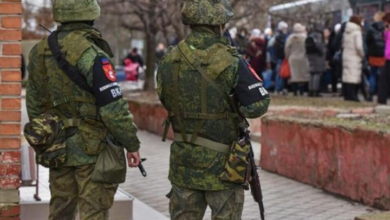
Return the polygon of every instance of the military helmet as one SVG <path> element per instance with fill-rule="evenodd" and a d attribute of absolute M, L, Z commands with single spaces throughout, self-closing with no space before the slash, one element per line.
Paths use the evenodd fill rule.
<path fill-rule="evenodd" d="M 64 23 L 68 22 L 81 21 L 92 21 L 96 19 L 100 16 L 100 7 L 98 4 L 97 0 L 53 0 L 53 15 L 56 22 Z"/>
<path fill-rule="evenodd" d="M 185 0 L 182 11 L 182 22 L 186 25 L 207 25 L 218 26 L 226 24 L 234 15 L 232 8 L 228 0 Z"/>

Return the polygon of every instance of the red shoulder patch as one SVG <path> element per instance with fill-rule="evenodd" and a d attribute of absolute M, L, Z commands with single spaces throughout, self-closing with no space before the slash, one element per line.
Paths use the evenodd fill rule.
<path fill-rule="evenodd" d="M 116 75 L 115 71 L 114 71 L 113 67 L 110 63 L 108 64 L 104 64 L 103 67 L 104 72 L 106 76 L 110 81 L 115 82 L 117 78 Z"/>

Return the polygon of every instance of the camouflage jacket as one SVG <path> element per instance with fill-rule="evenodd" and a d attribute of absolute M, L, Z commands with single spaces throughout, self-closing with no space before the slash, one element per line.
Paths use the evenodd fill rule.
<path fill-rule="evenodd" d="M 173 184 L 183 187 L 201 190 L 222 190 L 236 187 L 238 185 L 220 181 L 219 177 L 222 173 L 228 154 L 224 152 L 219 152 L 197 144 L 192 141 L 197 138 L 202 138 L 227 145 L 232 144 L 238 138 L 238 123 L 229 105 L 222 95 L 196 70 L 192 68 L 185 60 L 179 47 L 172 47 L 160 62 L 157 77 L 159 98 L 169 114 L 168 120 L 172 125 L 173 131 L 180 137 L 186 138 L 182 133 L 188 134 L 188 139 L 179 141 L 176 136 L 171 148 L 169 179 Z M 228 46 L 228 40 L 215 34 L 206 28 L 194 30 L 185 42 L 201 60 L 203 68 L 207 70 L 207 75 L 227 94 L 234 93 L 239 86 L 238 92 L 249 85 L 241 84 L 247 76 L 252 77 L 249 81 L 250 84 L 262 84 L 258 81 L 253 79 L 253 75 L 249 72 L 239 74 L 239 56 L 235 48 Z M 237 94 L 241 104 L 240 108 L 242 113 L 247 117 L 254 118 L 259 117 L 266 113 L 270 102 L 268 94 L 263 95 L 258 91 L 254 94 Z"/>
<path fill-rule="evenodd" d="M 82 23 L 72 23 L 63 25 L 58 28 L 58 39 L 61 51 L 69 62 L 76 67 L 86 79 L 93 91 L 93 95 L 81 89 L 75 84 L 70 79 L 59 67 L 48 46 L 47 38 L 44 39 L 33 48 L 30 54 L 30 62 L 28 66 L 29 74 L 26 97 L 27 108 L 30 121 L 49 110 L 54 110 L 61 115 L 64 121 L 70 121 L 69 129 L 67 129 L 67 159 L 66 166 L 76 166 L 94 163 L 102 149 L 108 145 L 105 139 L 107 135 L 111 136 L 115 141 L 120 143 L 130 152 L 138 151 L 140 143 L 136 135 L 137 129 L 133 122 L 132 116 L 128 109 L 128 104 L 123 98 L 115 75 L 108 45 L 101 37 L 99 32 L 89 25 Z"/>

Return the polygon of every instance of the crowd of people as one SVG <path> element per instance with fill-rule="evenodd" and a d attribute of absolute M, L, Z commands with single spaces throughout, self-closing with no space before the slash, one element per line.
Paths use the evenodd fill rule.
<path fill-rule="evenodd" d="M 383 12 L 377 12 L 374 17 L 374 22 L 366 26 L 364 19 L 357 15 L 352 16 L 348 21 L 330 28 L 319 24 L 304 25 L 299 23 L 294 24 L 291 30 L 286 22 L 282 21 L 278 23 L 275 33 L 268 28 L 263 32 L 258 29 L 252 30 L 250 34 L 242 27 L 234 37 L 233 41 L 238 50 L 252 66 L 255 71 L 262 77 L 266 88 L 276 93 L 285 95 L 291 92 L 296 96 L 307 93 L 309 97 L 321 97 L 323 93 L 333 93 L 333 96 L 341 96 L 348 101 L 360 101 L 360 92 L 366 101 L 373 101 L 375 96 L 378 96 L 378 104 L 386 104 L 389 95 L 390 67 L 390 32 L 389 27 L 390 15 Z"/>

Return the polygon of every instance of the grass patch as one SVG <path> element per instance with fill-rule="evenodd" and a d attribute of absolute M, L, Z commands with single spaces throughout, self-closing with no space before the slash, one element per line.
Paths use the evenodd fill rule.
<path fill-rule="evenodd" d="M 374 107 L 375 105 L 374 103 L 362 102 L 355 102 L 345 101 L 341 98 L 337 97 L 327 97 L 315 98 L 303 97 L 283 96 L 272 96 L 271 106 L 289 106 L 312 107 L 335 108 L 342 108 L 340 109 L 346 108 L 348 109 L 353 108 L 357 108 Z"/>
<path fill-rule="evenodd" d="M 263 118 L 266 121 L 271 121 L 276 120 L 288 122 L 296 122 L 300 123 L 304 125 L 322 127 L 333 127 L 342 128 L 352 132 L 357 129 L 369 130 L 381 133 L 386 134 L 390 133 L 390 117 L 383 116 L 377 115 L 369 115 L 359 116 L 351 118 L 325 117 L 306 117 L 302 115 L 296 116 L 298 115 L 292 116 L 283 116 L 274 115 Z"/>

